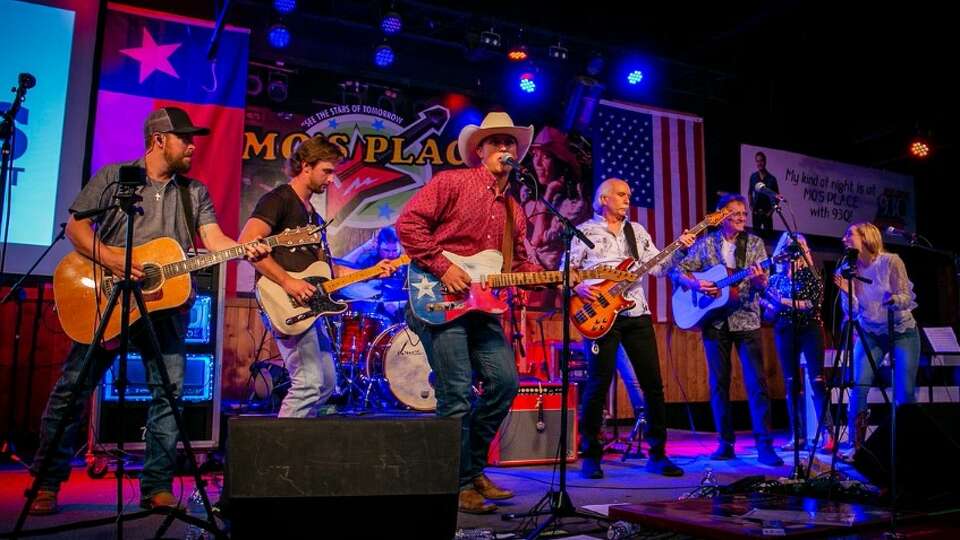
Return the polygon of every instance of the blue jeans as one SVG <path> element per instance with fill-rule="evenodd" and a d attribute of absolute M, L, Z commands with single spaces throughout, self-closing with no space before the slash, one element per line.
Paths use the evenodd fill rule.
<path fill-rule="evenodd" d="M 80 375 L 82 360 L 89 346 L 75 343 L 63 366 L 61 375 L 50 395 L 41 420 L 40 443 L 30 471 L 36 475 L 45 456 L 50 455 L 51 463 L 39 488 L 58 492 L 60 484 L 68 479 L 76 435 L 84 415 L 86 402 L 106 371 L 112 366 L 118 352 L 96 347 L 91 357 L 91 364 L 88 376 L 82 384 L 73 409 L 67 410 L 72 390 Z M 141 496 L 147 498 L 161 491 L 172 491 L 172 482 L 175 468 L 178 431 L 171 407 L 163 391 L 157 365 L 152 359 L 158 356 L 147 353 L 154 350 L 141 320 L 131 326 L 131 344 L 142 352 L 152 398 L 146 421 L 144 466 L 140 480 Z M 166 369 L 179 407 L 185 364 L 185 322 L 181 312 L 167 312 L 151 315 L 161 349 L 159 359 Z M 51 449 L 50 443 L 63 416 L 68 416 L 65 432 L 58 446 Z"/>
<path fill-rule="evenodd" d="M 438 416 L 461 418 L 461 427 L 459 476 L 461 489 L 470 485 L 473 479 L 481 475 L 486 466 L 490 444 L 510 408 L 519 388 L 519 380 L 513 354 L 497 318 L 483 313 L 470 313 L 444 325 L 430 326 L 417 319 L 408 307 L 406 315 L 407 324 L 421 339 L 434 374 Z M 481 396 L 476 396 L 473 386 L 475 375 L 483 385 Z"/>
<path fill-rule="evenodd" d="M 276 344 L 290 375 L 291 385 L 281 404 L 278 417 L 283 418 L 302 418 L 322 414 L 323 406 L 335 391 L 337 382 L 336 368 L 332 354 L 332 347 L 325 321 L 321 318 L 307 331 L 301 335 L 289 337 L 276 337 Z"/>
<path fill-rule="evenodd" d="M 786 398 L 792 439 L 795 427 L 798 428 L 801 442 L 806 439 L 805 422 L 803 412 L 803 401 L 795 404 L 793 390 L 794 378 L 797 372 L 801 353 L 806 360 L 806 371 L 813 394 L 812 398 L 817 417 L 823 421 L 822 428 L 829 432 L 834 424 L 828 406 L 825 412 L 826 390 L 823 371 L 825 348 L 822 324 L 818 321 L 798 326 L 796 339 L 799 350 L 794 351 L 794 326 L 790 323 L 777 323 L 774 330 L 775 342 L 783 373 L 786 392 Z M 795 417 L 798 413 L 799 406 L 799 425 L 795 426 Z M 802 382 L 797 382 L 800 386 L 798 398 L 802 396 Z"/>
<path fill-rule="evenodd" d="M 851 437 L 856 433 L 856 418 L 867 406 L 867 395 L 873 383 L 875 375 L 865 352 L 869 350 L 874 361 L 879 365 L 886 351 L 890 350 L 889 337 L 885 334 L 875 334 L 864 331 L 862 340 L 858 337 L 854 345 L 853 364 L 854 387 L 850 394 L 848 426 Z M 918 370 L 920 349 L 920 339 L 917 327 L 902 333 L 894 333 L 893 348 L 894 378 L 896 390 L 893 401 L 898 405 L 915 402 L 916 375 Z"/>
<path fill-rule="evenodd" d="M 734 445 L 735 437 L 730 408 L 731 361 L 732 347 L 737 346 L 745 382 L 751 417 L 754 436 L 758 446 L 768 446 L 772 443 L 770 403 L 766 380 L 764 374 L 760 333 L 759 329 L 750 331 L 734 332 L 727 329 L 726 325 L 719 329 L 705 324 L 702 334 L 709 373 L 709 381 L 712 409 L 720 443 Z"/>

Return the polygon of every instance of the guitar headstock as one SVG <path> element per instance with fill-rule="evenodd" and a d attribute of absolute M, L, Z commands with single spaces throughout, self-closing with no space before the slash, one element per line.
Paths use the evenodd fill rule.
<path fill-rule="evenodd" d="M 729 217 L 733 212 L 731 208 L 725 208 L 709 214 L 708 213 L 704 220 L 708 225 L 708 226 L 715 227 L 717 226 Z"/>
<path fill-rule="evenodd" d="M 320 226 L 316 225 L 308 225 L 292 229 L 288 229 L 274 236 L 277 245 L 290 247 L 303 245 L 316 244 L 321 241 Z"/>

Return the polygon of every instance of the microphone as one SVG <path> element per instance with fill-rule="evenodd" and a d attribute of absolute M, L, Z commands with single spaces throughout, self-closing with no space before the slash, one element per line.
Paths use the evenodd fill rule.
<path fill-rule="evenodd" d="M 36 84 L 36 78 L 32 74 L 28 73 L 20 73 L 18 77 L 18 82 L 19 86 L 25 89 L 33 88 Z"/>
<path fill-rule="evenodd" d="M 766 196 L 771 199 L 781 202 L 785 200 L 783 196 L 769 188 L 762 182 L 757 182 L 754 187 L 754 191 L 762 194 Z"/>
<path fill-rule="evenodd" d="M 535 186 L 536 180 L 531 175 L 530 171 L 508 154 L 502 154 L 499 160 L 503 165 L 509 165 L 515 170 L 517 174 L 512 176 L 512 180 L 527 188 L 534 193 L 539 193 L 536 184 Z"/>
<path fill-rule="evenodd" d="M 538 413 L 537 417 L 536 428 L 537 432 L 540 433 L 545 432 L 546 426 L 544 415 L 544 397 L 542 393 L 538 397 L 537 404 L 536 404 Z"/>
<path fill-rule="evenodd" d="M 898 237 L 913 241 L 916 239 L 916 233 L 912 233 L 902 229 L 892 226 L 888 226 L 884 232 L 889 236 L 894 237 Z"/>
<path fill-rule="evenodd" d="M 526 172 L 527 170 L 525 166 L 516 161 L 513 157 L 508 154 L 502 154 L 499 160 L 503 165 L 508 165 L 521 172 Z"/>

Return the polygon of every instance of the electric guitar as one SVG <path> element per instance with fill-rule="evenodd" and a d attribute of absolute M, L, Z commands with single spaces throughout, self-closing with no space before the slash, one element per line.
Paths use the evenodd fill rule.
<path fill-rule="evenodd" d="M 589 339 L 596 340 L 606 334 L 614 323 L 619 312 L 632 308 L 636 303 L 623 296 L 626 290 L 654 267 L 673 256 L 674 252 L 684 246 L 678 239 L 666 247 L 655 256 L 642 264 L 637 270 L 629 273 L 629 279 L 617 282 L 608 280 L 596 285 L 600 290 L 596 295 L 596 300 L 588 303 L 575 294 L 571 299 L 570 311 L 572 323 L 582 335 Z M 724 209 L 707 215 L 704 220 L 687 231 L 691 234 L 698 235 L 709 227 L 718 225 L 730 215 L 730 209 Z M 635 262 L 631 257 L 618 264 L 617 271 L 627 271 Z"/>
<path fill-rule="evenodd" d="M 739 290 L 737 285 L 749 276 L 750 268 L 737 271 L 727 268 L 724 264 L 717 264 L 704 271 L 691 273 L 694 279 L 712 281 L 721 292 L 717 297 L 712 297 L 701 292 L 677 286 L 672 294 L 672 306 L 675 323 L 682 329 L 689 329 L 698 325 L 713 312 L 724 307 L 736 304 L 739 300 Z M 788 261 L 790 257 L 789 253 L 784 254 L 769 258 L 759 263 L 763 269 L 767 269 L 770 265 Z"/>
<path fill-rule="evenodd" d="M 470 256 L 462 256 L 444 250 L 443 255 L 466 272 L 471 278 L 470 290 L 461 294 L 452 294 L 447 291 L 442 282 L 415 262 L 411 262 L 408 274 L 410 305 L 417 318 L 428 324 L 437 325 L 452 321 L 468 313 L 476 311 L 499 315 L 507 311 L 508 305 L 497 289 L 514 286 L 551 284 L 563 282 L 562 271 L 500 273 L 503 262 L 501 252 L 494 250 L 485 250 Z M 628 279 L 631 274 L 604 267 L 578 272 L 580 279 Z"/>
<path fill-rule="evenodd" d="M 286 336 L 293 336 L 301 334 L 306 331 L 313 325 L 316 318 L 324 315 L 342 313 L 349 307 L 347 303 L 330 298 L 332 293 L 354 283 L 374 278 L 381 273 L 381 268 L 373 266 L 332 280 L 330 267 L 325 261 L 316 261 L 301 272 L 288 272 L 291 276 L 307 281 L 316 287 L 317 291 L 304 305 L 288 295 L 280 285 L 264 276 L 259 277 L 256 286 L 256 297 L 263 311 L 267 316 L 274 330 Z M 403 255 L 391 262 L 402 266 L 410 261 L 409 256 Z"/>
<path fill-rule="evenodd" d="M 132 259 L 143 267 L 145 276 L 141 282 L 141 289 L 148 312 L 177 308 L 186 303 L 191 297 L 192 285 L 189 273 L 244 256 L 246 247 L 258 243 L 265 243 L 273 248 L 297 246 L 320 243 L 319 226 L 307 226 L 289 230 L 264 239 L 187 259 L 180 244 L 172 238 L 160 237 L 133 248 Z M 76 342 L 90 345 L 108 299 L 116 284 L 123 277 L 113 275 L 109 270 L 74 250 L 65 256 L 56 267 L 53 278 L 54 296 L 60 322 L 66 334 Z M 119 336 L 121 312 L 119 306 L 111 312 L 103 337 L 104 342 Z M 131 303 L 130 324 L 143 317 L 136 304 Z"/>

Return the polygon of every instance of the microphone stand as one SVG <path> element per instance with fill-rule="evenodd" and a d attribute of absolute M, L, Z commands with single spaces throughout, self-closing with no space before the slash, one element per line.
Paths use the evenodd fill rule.
<path fill-rule="evenodd" d="M 572 287 L 570 281 L 570 253 L 572 240 L 575 236 L 589 248 L 593 248 L 594 244 L 536 190 L 532 191 L 537 194 L 537 200 L 543 204 L 563 226 L 564 258 L 562 292 L 563 292 L 562 315 L 563 325 L 561 363 L 561 403 L 559 453 L 559 487 L 557 491 L 550 489 L 534 506 L 532 511 L 525 513 L 509 513 L 502 516 L 505 521 L 521 518 L 545 515 L 549 517 L 525 538 L 536 539 L 552 523 L 562 518 L 575 517 L 593 518 L 594 516 L 578 512 L 566 489 L 568 417 L 570 338 L 569 312 Z M 536 182 L 522 166 L 514 166 L 515 174 L 510 175 L 511 179 L 518 183 L 522 183 L 521 177 Z M 550 505 L 549 510 L 539 510 L 545 503 Z"/>
<path fill-rule="evenodd" d="M 14 122 L 17 115 L 26 96 L 26 91 L 36 84 L 35 77 L 26 73 L 20 73 L 18 80 L 18 85 L 10 90 L 16 94 L 10 107 L 3 115 L 0 125 L 0 173 L 0 217 L 5 214 L 5 203 L 10 204 L 5 198 L 9 187 L 12 197 L 12 184 L 8 183 L 9 172 L 12 168 L 13 157 L 13 141 L 15 133 Z M 6 220 L 0 252 L 0 277 L 4 272 L 10 215 L 6 215 Z"/>
<path fill-rule="evenodd" d="M 791 418 L 793 445 L 793 466 L 790 478 L 796 480 L 805 477 L 804 470 L 800 458 L 800 406 L 799 397 L 802 372 L 800 368 L 799 320 L 797 292 L 798 294 L 797 278 L 799 267 L 799 258 L 803 256 L 803 252 L 797 240 L 797 233 L 791 227 L 782 210 L 781 205 L 784 200 L 780 197 L 770 197 L 774 210 L 780 218 L 788 234 L 790 241 L 786 249 L 790 256 L 791 312 L 791 352 L 794 372 L 790 374 L 792 382 L 788 391 L 793 404 Z"/>
<path fill-rule="evenodd" d="M 206 521 L 188 514 L 179 508 L 155 507 L 149 510 L 132 514 L 125 514 L 124 484 L 124 459 L 117 460 L 116 483 L 116 513 L 113 517 L 65 524 L 60 527 L 64 530 L 74 530 L 102 524 L 115 524 L 117 539 L 124 539 L 124 522 L 154 514 L 165 514 L 164 518 L 154 538 L 161 538 L 175 519 L 204 529 L 219 540 L 226 538 L 226 533 L 218 525 L 206 491 L 206 482 L 201 476 L 169 374 L 160 354 L 161 347 L 142 294 L 141 283 L 132 278 L 134 228 L 134 216 L 143 210 L 136 205 L 143 199 L 135 193 L 136 184 L 122 182 L 114 198 L 118 200 L 118 204 L 75 214 L 74 219 L 85 219 L 119 207 L 125 215 L 124 272 L 110 289 L 106 307 L 79 365 L 79 373 L 71 388 L 65 413 L 57 424 L 54 434 L 48 442 L 49 449 L 57 448 L 63 438 L 82 391 L 94 367 L 94 350 L 103 343 L 103 337 L 115 309 L 120 309 L 119 360 L 119 372 L 117 378 L 118 406 L 118 423 L 123 422 L 126 397 L 128 352 L 131 341 L 130 312 L 135 307 L 143 316 L 141 320 L 153 354 L 144 354 L 144 361 L 154 363 L 163 397 L 168 402 L 190 469 L 193 473 L 197 491 L 207 515 Z M 30 532 L 23 530 L 30 508 L 37 496 L 43 481 L 50 473 L 54 452 L 46 451 L 31 485 L 25 492 L 26 499 L 10 537 L 16 538 Z M 123 455 L 125 438 L 121 427 L 117 443 L 118 454 Z"/>

